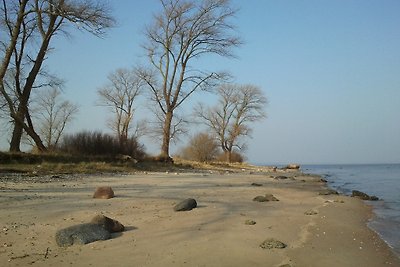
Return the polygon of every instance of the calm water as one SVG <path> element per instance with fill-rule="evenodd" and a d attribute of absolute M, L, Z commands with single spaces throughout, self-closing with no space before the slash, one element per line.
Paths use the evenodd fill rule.
<path fill-rule="evenodd" d="M 323 175 L 327 181 L 329 186 L 346 195 L 350 195 L 352 190 L 357 190 L 362 191 L 370 195 L 377 195 L 382 201 L 369 201 L 368 203 L 373 205 L 376 218 L 369 222 L 369 226 L 373 229 L 392 247 L 396 254 L 400 256 L 400 164 L 380 164 L 378 165 L 309 165 L 302 166 L 302 170 L 307 173 L 313 173 Z"/>

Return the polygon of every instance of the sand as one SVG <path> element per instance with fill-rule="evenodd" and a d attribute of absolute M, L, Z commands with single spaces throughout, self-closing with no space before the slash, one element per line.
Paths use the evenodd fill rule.
<path fill-rule="evenodd" d="M 28 181 L 16 183 L 3 178 L 0 187 L 0 266 L 293 266 L 400 266 L 400 261 L 377 235 L 365 225 L 372 215 L 371 210 L 362 200 L 344 196 L 332 195 L 325 196 L 317 194 L 326 187 L 319 177 L 299 174 L 295 172 L 285 173 L 250 172 L 244 169 L 241 173 L 140 173 L 122 176 L 84 176 L 71 179 L 62 177 L 46 183 Z M 103 214 L 124 224 L 126 228 L 125 232 L 113 234 L 113 239 L 64 248 L 58 247 L 55 241 L 55 234 L 58 229 L 81 223 L 89 222 L 95 214 Z M 196 198 L 199 207 L 191 211 L 177 212 L 173 210 L 174 205 L 186 198 Z M 115 193 L 115 199 L 92 199 L 96 186 L 111 186 Z M 261 249 L 260 244 L 268 238 L 274 238 L 286 244 L 285 249 Z M 273 194 L 280 201 L 268 202 L 255 202 L 251 200 L 257 195 Z M 293 178 L 281 180 L 272 179 L 279 174 Z M 245 224 L 246 220 L 252 220 L 257 223 L 253 225 Z M 251 186 L 254 182 L 263 186 Z"/>

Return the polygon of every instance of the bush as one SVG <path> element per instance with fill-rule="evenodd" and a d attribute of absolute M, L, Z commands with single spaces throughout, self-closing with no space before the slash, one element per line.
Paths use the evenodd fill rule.
<path fill-rule="evenodd" d="M 214 137 L 206 133 L 199 133 L 192 138 L 189 142 L 188 146 L 184 148 L 181 153 L 181 157 L 185 159 L 198 161 L 203 162 L 211 161 L 215 159 L 219 151 L 218 145 Z"/>
<path fill-rule="evenodd" d="M 79 133 L 70 135 L 66 135 L 63 139 L 62 143 L 58 149 L 64 152 L 72 154 L 76 154 L 94 156 L 116 156 L 120 154 L 128 155 L 138 160 L 143 159 L 145 155 L 144 146 L 138 143 L 135 137 L 129 138 L 123 142 L 120 142 L 119 139 L 109 134 L 98 132 L 81 132 Z"/>
<path fill-rule="evenodd" d="M 243 163 L 244 161 L 244 156 L 238 152 L 237 151 L 233 151 L 231 154 L 230 162 L 233 163 Z M 219 161 L 226 162 L 230 161 L 228 159 L 228 156 L 224 153 L 222 153 L 218 155 L 217 160 Z"/>

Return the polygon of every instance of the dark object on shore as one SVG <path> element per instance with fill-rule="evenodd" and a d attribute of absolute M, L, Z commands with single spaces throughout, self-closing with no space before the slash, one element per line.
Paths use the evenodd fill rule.
<path fill-rule="evenodd" d="M 325 179 L 322 178 L 321 177 L 320 182 L 326 183 L 329 182 Z"/>
<path fill-rule="evenodd" d="M 245 225 L 254 225 L 257 223 L 253 220 L 246 220 L 245 223 Z"/>
<path fill-rule="evenodd" d="M 274 179 L 279 180 L 284 180 L 289 178 L 286 176 L 277 176 L 275 177 L 274 178 Z"/>
<path fill-rule="evenodd" d="M 359 199 L 366 200 L 375 201 L 379 200 L 379 198 L 375 196 L 370 196 L 367 194 L 363 192 L 357 190 L 353 190 L 351 196 L 354 197 L 361 198 Z"/>
<path fill-rule="evenodd" d="M 331 189 L 327 189 L 318 193 L 320 194 L 318 195 L 336 195 L 340 194 L 335 190 Z"/>
<path fill-rule="evenodd" d="M 293 169 L 297 170 L 300 169 L 300 165 L 298 164 L 289 164 L 285 167 L 283 168 L 286 169 Z"/>
<path fill-rule="evenodd" d="M 106 230 L 112 233 L 115 232 L 121 232 L 125 230 L 124 225 L 123 225 L 118 221 L 110 218 L 103 215 L 96 215 L 91 221 L 91 223 L 100 225 Z"/>
<path fill-rule="evenodd" d="M 93 196 L 93 198 L 102 199 L 109 199 L 114 197 L 114 192 L 111 187 L 107 186 L 103 186 L 101 187 L 97 187 Z"/>
<path fill-rule="evenodd" d="M 272 238 L 266 240 L 260 244 L 260 247 L 264 249 L 271 249 L 275 248 L 282 249 L 287 247 L 287 245 L 280 241 Z"/>
<path fill-rule="evenodd" d="M 251 186 L 258 186 L 256 187 L 262 186 L 262 184 L 256 183 L 252 183 Z"/>
<path fill-rule="evenodd" d="M 267 194 L 264 196 L 255 196 L 257 197 L 253 198 L 253 201 L 260 202 L 275 201 L 279 201 L 278 199 L 271 194 Z"/>
<path fill-rule="evenodd" d="M 94 217 L 90 223 L 86 223 L 72 226 L 57 231 L 55 236 L 57 245 L 61 247 L 65 247 L 70 246 L 77 244 L 83 245 L 94 242 L 100 240 L 106 240 L 111 238 L 111 232 L 120 232 L 124 230 L 124 226 L 119 222 L 117 221 L 102 215 L 99 215 Z"/>
<path fill-rule="evenodd" d="M 314 215 L 318 214 L 318 212 L 314 210 L 311 210 L 307 211 L 303 214 L 308 215 Z"/>
<path fill-rule="evenodd" d="M 176 205 L 175 204 L 174 210 L 177 211 L 189 211 L 197 207 L 197 203 L 195 199 L 191 198 L 189 198 L 182 201 Z"/>

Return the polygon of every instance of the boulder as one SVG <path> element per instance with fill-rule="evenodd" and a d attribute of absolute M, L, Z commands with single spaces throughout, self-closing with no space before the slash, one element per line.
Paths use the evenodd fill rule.
<path fill-rule="evenodd" d="M 357 190 L 353 190 L 352 193 L 352 197 L 356 197 L 361 199 L 364 200 L 368 200 L 375 201 L 379 200 L 379 198 L 375 196 L 371 196 L 363 192 Z"/>
<path fill-rule="evenodd" d="M 264 196 L 255 196 L 257 197 L 253 198 L 253 201 L 260 202 L 275 201 L 279 201 L 278 199 L 271 194 L 267 194 Z"/>
<path fill-rule="evenodd" d="M 182 201 L 176 205 L 174 206 L 174 210 L 177 211 L 189 211 L 197 207 L 197 203 L 196 200 L 192 198 L 189 198 Z"/>
<path fill-rule="evenodd" d="M 62 229 L 56 232 L 56 241 L 58 246 L 63 247 L 71 246 L 77 244 L 82 245 L 86 244 L 100 240 L 106 240 L 111 238 L 110 232 L 105 229 L 101 225 L 92 223 L 84 223 L 86 224 L 81 224 Z"/>
<path fill-rule="evenodd" d="M 120 232 L 124 230 L 124 226 L 119 222 L 103 215 L 97 215 L 92 219 L 90 223 L 79 224 L 62 229 L 56 232 L 56 243 L 61 247 L 65 247 L 75 245 L 77 244 L 82 245 L 94 242 L 100 240 L 106 240 L 111 238 L 111 233 L 116 232 Z"/>
<path fill-rule="evenodd" d="M 103 215 L 97 215 L 91 220 L 91 224 L 92 223 L 100 225 L 106 230 L 112 233 L 115 232 L 121 232 L 125 230 L 124 225 L 123 225 L 118 221 L 110 218 Z"/>
<path fill-rule="evenodd" d="M 97 187 L 93 196 L 93 198 L 100 199 L 109 199 L 114 197 L 114 192 L 111 187 L 107 186 L 100 186 L 102 187 Z"/>
<path fill-rule="evenodd" d="M 284 243 L 278 240 L 271 238 L 266 240 L 260 244 L 260 247 L 264 249 L 271 249 L 275 248 L 282 249 L 288 246 Z"/>

